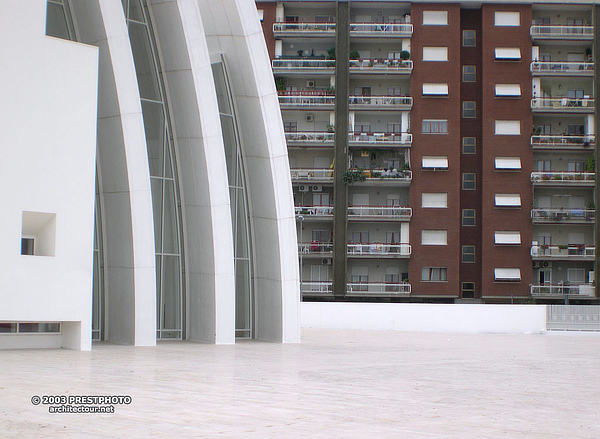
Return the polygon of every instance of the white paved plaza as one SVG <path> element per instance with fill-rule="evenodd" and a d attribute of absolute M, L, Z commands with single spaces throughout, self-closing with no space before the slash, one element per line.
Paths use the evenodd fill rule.
<path fill-rule="evenodd" d="M 154 348 L 138 348 L 103 344 L 95 345 L 92 352 L 58 350 L 0 351 L 0 437 L 78 437 L 166 437 L 393 438 L 595 438 L 600 437 L 600 334 L 475 335 L 381 331 L 303 330 L 302 344 L 288 345 L 247 341 L 228 347 L 181 342 L 163 343 Z M 130 405 L 116 405 L 114 414 L 50 413 L 48 404 L 32 405 L 33 395 L 131 395 Z"/>

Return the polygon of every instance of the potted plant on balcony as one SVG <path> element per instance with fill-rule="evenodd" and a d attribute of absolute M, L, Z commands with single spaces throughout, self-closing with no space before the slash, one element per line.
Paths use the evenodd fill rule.
<path fill-rule="evenodd" d="M 365 181 L 366 177 L 363 173 L 363 168 L 358 168 L 360 169 L 350 169 L 345 171 L 343 175 L 343 180 L 345 184 L 349 185 L 355 183 L 353 182 L 361 181 Z"/>
<path fill-rule="evenodd" d="M 589 173 L 595 173 L 595 161 L 594 156 L 590 156 L 587 162 L 585 171 Z"/>
<path fill-rule="evenodd" d="M 352 60 L 356 60 L 360 59 L 360 53 L 358 51 L 354 50 L 349 53 L 349 59 Z"/>
<path fill-rule="evenodd" d="M 409 60 L 410 58 L 410 52 L 406 50 L 402 50 L 400 53 L 400 59 L 405 60 Z"/>

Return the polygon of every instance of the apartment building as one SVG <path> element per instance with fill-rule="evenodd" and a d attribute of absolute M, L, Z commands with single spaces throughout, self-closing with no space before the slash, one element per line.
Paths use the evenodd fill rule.
<path fill-rule="evenodd" d="M 592 1 L 565 4 L 536 2 L 494 3 L 490 2 L 308 1 L 257 1 L 277 87 L 287 142 L 297 221 L 302 293 L 304 300 L 381 300 L 427 302 L 482 301 L 486 303 L 595 303 L 596 226 L 595 129 L 597 123 L 594 46 L 598 37 L 594 25 L 600 9 Z"/>

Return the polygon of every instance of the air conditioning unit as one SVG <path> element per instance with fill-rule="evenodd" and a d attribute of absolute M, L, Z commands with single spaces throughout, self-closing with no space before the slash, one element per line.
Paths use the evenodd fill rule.
<path fill-rule="evenodd" d="M 306 83 L 306 87 L 309 88 L 314 88 L 315 86 L 315 80 L 307 80 Z"/>
<path fill-rule="evenodd" d="M 322 185 L 311 185 L 310 188 L 311 191 L 316 192 L 322 192 Z"/>
<path fill-rule="evenodd" d="M 299 191 L 302 192 L 308 192 L 309 190 L 309 185 L 299 185 Z"/>
<path fill-rule="evenodd" d="M 332 258 L 322 258 L 322 262 L 321 260 L 322 265 L 332 265 Z"/>
<path fill-rule="evenodd" d="M 314 122 L 314 115 L 312 114 L 306 114 L 305 118 L 306 122 Z"/>
<path fill-rule="evenodd" d="M 552 262 L 550 261 L 533 261 L 533 268 L 551 268 L 552 266 Z"/>

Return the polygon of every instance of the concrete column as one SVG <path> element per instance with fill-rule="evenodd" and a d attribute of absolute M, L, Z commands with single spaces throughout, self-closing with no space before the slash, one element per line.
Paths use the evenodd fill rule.
<path fill-rule="evenodd" d="M 593 56 L 594 60 L 594 87 L 595 109 L 595 126 L 599 126 L 600 120 L 600 82 L 598 72 L 600 68 L 600 58 L 598 54 L 600 50 L 600 34 L 599 30 L 600 22 L 600 5 L 595 4 L 593 9 L 594 31 Z M 600 284 L 600 265 L 599 261 L 600 237 L 600 223 L 596 219 L 594 229 L 594 238 L 596 250 L 594 266 L 595 297 L 600 297 L 598 291 Z M 600 205 L 600 182 L 597 177 L 595 183 L 594 203 L 597 210 Z M 595 158 L 596 167 L 595 171 L 598 175 L 598 164 L 600 160 L 600 149 L 597 145 L 598 138 L 596 139 Z"/>
<path fill-rule="evenodd" d="M 334 205 L 333 234 L 333 291 L 335 299 L 341 299 L 345 296 L 347 271 L 347 216 L 348 194 L 347 185 L 343 182 L 343 177 L 348 165 L 349 99 L 349 2 L 345 0 L 336 0 L 336 60 L 335 79 L 336 89 L 335 112 L 335 156 L 334 179 Z"/>

